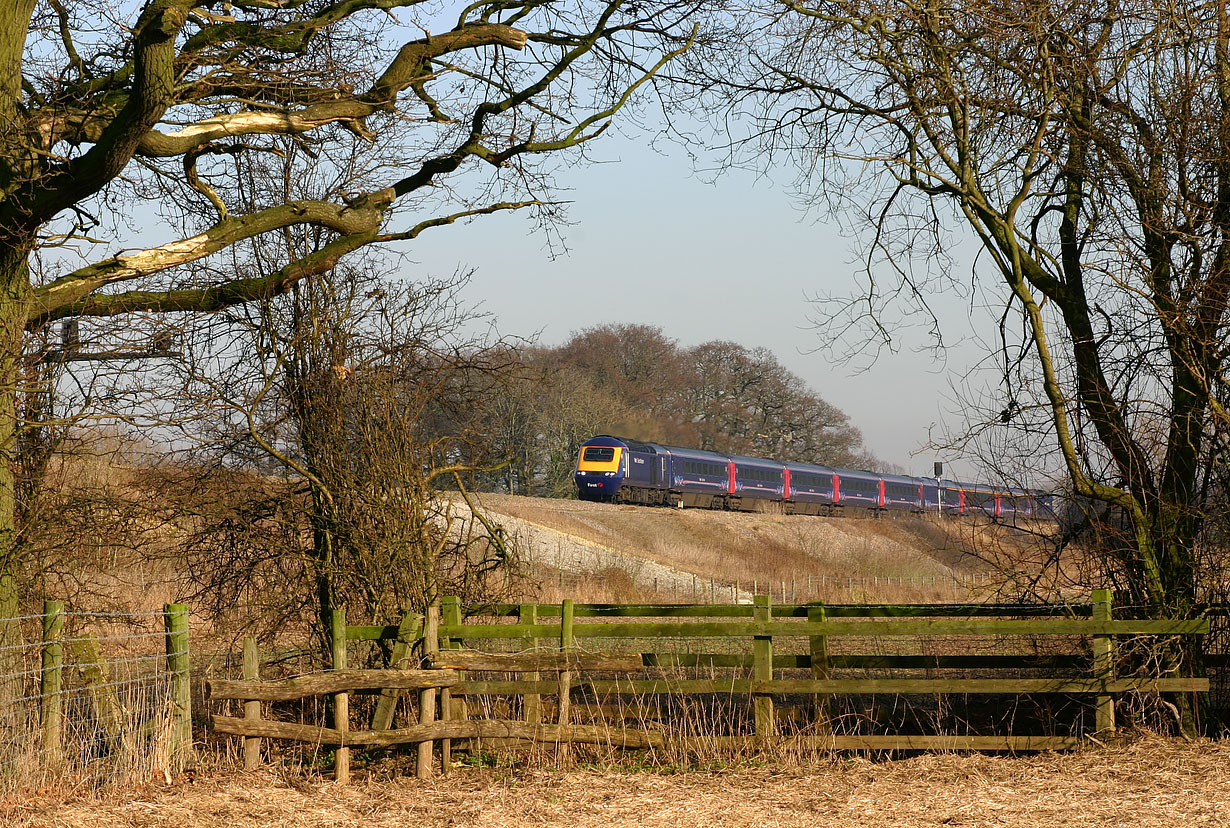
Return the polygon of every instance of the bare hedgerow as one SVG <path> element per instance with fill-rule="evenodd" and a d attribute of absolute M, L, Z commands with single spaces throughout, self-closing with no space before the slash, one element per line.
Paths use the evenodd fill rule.
<path fill-rule="evenodd" d="M 386 624 L 406 611 L 421 611 L 444 594 L 456 594 L 473 603 L 494 599 L 515 574 L 514 557 L 498 526 L 486 518 L 466 494 L 466 476 L 486 459 L 468 416 L 499 387 L 510 351 L 458 336 L 467 315 L 457 302 L 458 280 L 407 287 L 351 275 L 343 279 L 314 281 L 247 317 L 228 319 L 231 335 L 248 346 L 211 352 L 206 336 L 188 383 L 211 418 L 209 440 L 194 455 L 214 457 L 193 497 L 207 491 L 212 502 L 199 504 L 184 554 L 197 598 L 223 614 L 238 608 L 274 629 L 293 621 L 324 636 L 330 611 L 343 606 L 352 620 Z"/>

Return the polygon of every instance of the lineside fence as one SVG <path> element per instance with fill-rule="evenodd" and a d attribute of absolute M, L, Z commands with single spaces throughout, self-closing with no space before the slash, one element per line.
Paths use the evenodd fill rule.
<path fill-rule="evenodd" d="M 849 595 L 859 592 L 877 594 L 886 589 L 942 590 L 968 593 L 992 589 L 1003 584 L 1004 576 L 995 572 L 954 572 L 950 574 L 909 576 L 893 575 L 808 575 L 782 579 L 765 578 L 746 581 L 730 581 L 693 575 L 689 578 L 650 578 L 638 582 L 643 587 L 674 602 L 702 603 L 715 604 L 750 602 L 754 594 L 766 594 L 778 604 L 827 600 L 834 596 Z M 559 569 L 552 578 L 560 592 L 566 594 L 590 587 L 611 585 L 621 588 L 627 581 L 627 573 L 612 576 L 603 571 L 584 571 Z"/>
<path fill-rule="evenodd" d="M 505 605 L 463 610 L 457 599 L 447 598 L 425 616 L 406 615 L 397 626 L 348 626 L 340 611 L 333 618 L 334 671 L 273 682 L 261 681 L 256 641 L 246 644 L 244 680 L 207 682 L 207 698 L 242 702 L 245 716 L 214 715 L 213 726 L 220 733 L 244 737 L 247 762 L 260 762 L 260 739 L 285 739 L 337 747 L 337 779 L 348 778 L 350 749 L 417 744 L 419 776 L 431 775 L 435 742 L 446 772 L 456 740 L 468 746 L 549 743 L 565 756 L 574 742 L 664 751 L 789 748 L 808 750 L 1044 750 L 1073 748 L 1089 735 L 1107 734 L 1116 728 L 1116 705 L 1145 695 L 1208 692 L 1208 679 L 1179 677 L 1171 661 L 1152 657 L 1170 642 L 1208 632 L 1208 620 L 1116 620 L 1108 591 L 1098 590 L 1088 603 L 1067 605 L 774 605 L 768 596 L 756 596 L 753 604 L 701 605 Z M 330 694 L 333 718 L 327 725 L 275 721 L 271 702 Z M 349 670 L 347 653 L 365 640 L 391 648 L 390 669 Z M 356 692 L 375 694 L 366 707 L 364 727 L 354 728 L 349 695 Z"/>
<path fill-rule="evenodd" d="M 192 759 L 191 708 L 189 684 L 188 608 L 181 604 L 167 605 L 162 612 L 84 612 L 67 609 L 63 601 L 47 600 L 41 614 L 0 620 L 0 783 L 0 791 L 19 791 L 61 781 L 86 787 L 170 778 Z"/>

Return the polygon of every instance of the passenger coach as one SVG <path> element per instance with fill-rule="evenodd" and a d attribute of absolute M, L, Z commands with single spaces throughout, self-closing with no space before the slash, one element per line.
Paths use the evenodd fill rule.
<path fill-rule="evenodd" d="M 983 514 L 994 517 L 1047 516 L 1046 499 L 1037 493 L 982 485 L 820 466 L 661 445 L 603 435 L 591 439 L 581 447 L 575 477 L 579 497 L 584 500 L 749 511 L 783 511 L 789 514 L 838 514 L 853 510 L 876 512 L 887 510 L 957 514 Z"/>

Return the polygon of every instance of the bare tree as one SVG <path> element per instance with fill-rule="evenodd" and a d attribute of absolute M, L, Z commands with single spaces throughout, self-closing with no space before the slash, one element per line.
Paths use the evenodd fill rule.
<path fill-rule="evenodd" d="M 867 285 L 828 319 L 837 327 L 854 322 L 879 343 L 893 336 L 892 305 L 925 314 L 933 291 L 958 290 L 971 278 L 943 267 L 943 253 L 963 229 L 978 241 L 982 255 L 972 277 L 983 301 L 1000 309 L 999 400 L 982 406 L 1002 428 L 1023 428 L 1036 453 L 1045 440 L 1056 452 L 1077 496 L 1113 507 L 1122 520 L 1121 543 L 1111 550 L 1108 573 L 1142 612 L 1185 615 L 1195 611 L 1200 597 L 1202 532 L 1210 516 L 1225 511 L 1227 310 L 1230 299 L 1230 26 L 1224 1 L 1181 4 L 863 0 L 805 3 L 790 1 L 757 6 L 752 60 L 723 64 L 745 68 L 736 78 L 713 78 L 713 86 L 755 127 L 751 145 L 761 153 L 788 152 L 801 164 L 804 186 L 837 210 L 860 213 L 869 225 Z"/>
<path fill-rule="evenodd" d="M 473 601 L 492 600 L 509 581 L 515 563 L 499 531 L 466 495 L 464 480 L 473 470 L 479 436 L 469 432 L 469 410 L 482 405 L 506 363 L 507 347 L 487 349 L 460 336 L 468 317 L 456 294 L 465 280 L 434 281 L 402 286 L 342 269 L 302 282 L 284 297 L 228 315 L 226 347 L 219 353 L 217 335 L 202 334 L 200 351 L 188 348 L 190 375 L 183 384 L 197 400 L 209 440 L 193 457 L 210 468 L 215 502 L 185 500 L 184 512 L 197 515 L 182 551 L 197 599 L 223 614 L 236 610 L 269 624 L 304 623 L 325 639 L 330 611 L 345 604 L 356 618 L 384 621 L 404 611 L 422 611 L 446 591 Z"/>
<path fill-rule="evenodd" d="M 545 349 L 539 354 L 539 361 L 549 366 L 568 366 L 586 375 L 595 386 L 628 403 L 649 410 L 655 410 L 676 390 L 679 379 L 679 346 L 658 327 L 641 324 L 603 324 L 574 333 L 567 342 L 557 348 Z"/>
<path fill-rule="evenodd" d="M 625 433 L 643 423 L 636 409 L 617 398 L 612 397 L 608 389 L 595 386 L 587 375 L 574 369 L 564 369 L 553 373 L 549 384 L 538 402 L 539 459 L 543 493 L 557 497 L 573 497 L 576 492 L 574 474 L 582 443 L 599 433 L 610 432 Z"/>
<path fill-rule="evenodd" d="M 536 493 L 536 482 L 540 462 L 541 444 L 539 429 L 540 393 L 545 377 L 542 371 L 522 365 L 499 392 L 491 396 L 479 411 L 490 453 L 506 460 L 500 469 L 477 478 L 490 489 L 501 489 L 510 494 L 531 495 Z"/>
<path fill-rule="evenodd" d="M 686 350 L 681 356 L 685 369 L 677 394 L 682 408 L 677 416 L 696 430 L 695 444 L 702 448 L 806 462 L 845 466 L 872 464 L 872 458 L 860 450 L 861 434 L 849 424 L 849 417 L 807 388 L 803 381 L 783 367 L 766 348 L 749 349 L 732 342 L 714 341 Z"/>
<path fill-rule="evenodd" d="M 20 549 L 14 534 L 19 390 L 27 341 L 53 322 L 88 317 L 124 321 L 130 331 L 166 314 L 206 313 L 283 294 L 308 276 L 327 273 L 357 249 L 410 241 L 434 227 L 493 212 L 537 206 L 550 219 L 550 179 L 540 160 L 597 137 L 642 84 L 686 45 L 691 5 L 669 2 L 480 2 L 461 6 L 450 21 L 435 5 L 413 0 L 305 3 L 148 0 L 133 8 L 85 0 L 20 1 L 0 12 L 0 260 L 0 619 L 15 615 Z M 270 197 L 239 213 L 224 193 L 246 158 L 278 152 L 286 135 L 323 160 L 357 142 L 374 142 L 390 152 L 349 189 L 323 189 L 305 198 Z M 266 273 L 235 272 L 217 260 L 230 247 L 292 229 L 319 240 Z M 158 228 L 155 211 L 186 228 L 182 236 Z M 0 638 L 16 636 L 15 624 L 2 624 Z"/>
<path fill-rule="evenodd" d="M 529 352 L 529 361 L 546 367 L 549 379 L 558 377 L 575 397 L 574 410 L 589 409 L 590 436 L 599 432 L 678 445 L 834 465 L 849 465 L 875 462 L 861 449 L 862 436 L 841 411 L 825 401 L 788 370 L 765 348 L 750 349 L 733 342 L 715 341 L 684 349 L 657 328 L 645 325 L 603 325 L 577 332 L 562 346 Z M 607 399 L 606 411 L 590 400 Z M 570 462 L 575 461 L 576 441 Z"/>

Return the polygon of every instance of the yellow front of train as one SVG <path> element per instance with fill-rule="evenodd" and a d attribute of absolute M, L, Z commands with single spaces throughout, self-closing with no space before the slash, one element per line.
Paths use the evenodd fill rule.
<path fill-rule="evenodd" d="M 615 438 L 602 436 L 594 438 L 586 442 L 580 449 L 575 477 L 579 498 L 583 500 L 600 500 L 607 501 L 613 499 L 622 485 L 626 471 L 627 446 Z"/>

